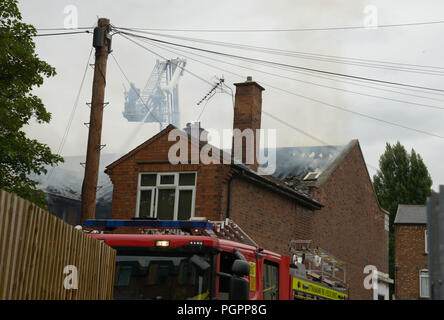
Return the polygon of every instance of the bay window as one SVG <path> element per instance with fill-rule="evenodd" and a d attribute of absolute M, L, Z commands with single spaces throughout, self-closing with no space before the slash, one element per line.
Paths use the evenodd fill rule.
<path fill-rule="evenodd" d="M 143 218 L 156 218 L 160 220 L 187 220 L 194 216 L 195 189 L 196 183 L 196 172 L 167 172 L 163 173 L 139 173 L 136 213 L 136 217 Z"/>

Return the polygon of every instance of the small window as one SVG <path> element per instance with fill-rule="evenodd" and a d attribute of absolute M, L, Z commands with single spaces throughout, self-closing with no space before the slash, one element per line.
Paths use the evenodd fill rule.
<path fill-rule="evenodd" d="M 161 175 L 160 178 L 160 184 L 163 185 L 174 185 L 175 176 L 173 175 Z"/>
<path fill-rule="evenodd" d="M 429 298 L 430 296 L 429 281 L 429 277 L 428 270 L 426 269 L 420 271 L 420 275 L 419 279 L 420 285 L 420 298 Z"/>
<path fill-rule="evenodd" d="M 156 184 L 156 174 L 142 174 L 141 177 L 141 186 L 155 186 Z"/>
<path fill-rule="evenodd" d="M 426 228 L 425 233 L 425 253 L 428 254 L 428 231 Z"/>
<path fill-rule="evenodd" d="M 279 268 L 278 264 L 265 260 L 264 263 L 263 287 L 263 300 L 279 300 Z"/>

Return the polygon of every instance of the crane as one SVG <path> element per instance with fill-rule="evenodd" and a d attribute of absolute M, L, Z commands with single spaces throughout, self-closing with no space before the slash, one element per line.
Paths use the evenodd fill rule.
<path fill-rule="evenodd" d="M 161 131 L 169 124 L 179 127 L 180 123 L 179 101 L 178 90 L 178 83 L 186 64 L 186 59 L 177 58 L 164 61 L 157 60 L 153 70 L 142 92 L 132 84 L 128 91 L 125 91 L 125 105 L 123 115 L 129 122 L 138 122 L 159 123 Z"/>

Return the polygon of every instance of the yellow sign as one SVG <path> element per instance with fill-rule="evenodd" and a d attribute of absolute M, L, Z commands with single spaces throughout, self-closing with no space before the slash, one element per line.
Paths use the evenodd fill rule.
<path fill-rule="evenodd" d="M 256 291 L 256 263 L 254 262 L 249 262 L 250 268 L 250 277 L 249 275 L 250 281 L 249 280 L 250 285 L 250 291 Z"/>
<path fill-rule="evenodd" d="M 293 290 L 309 294 L 318 296 L 326 299 L 335 300 L 346 300 L 348 297 L 348 295 L 340 291 L 335 290 L 321 285 L 316 284 L 306 280 L 302 280 L 298 278 L 293 278 Z"/>

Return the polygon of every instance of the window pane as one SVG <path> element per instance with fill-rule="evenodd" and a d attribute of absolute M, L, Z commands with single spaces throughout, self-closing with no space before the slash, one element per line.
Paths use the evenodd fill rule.
<path fill-rule="evenodd" d="M 161 175 L 160 180 L 160 184 L 174 184 L 174 175 Z"/>
<path fill-rule="evenodd" d="M 155 186 L 156 184 L 156 174 L 142 174 L 141 181 L 141 186 Z"/>
<path fill-rule="evenodd" d="M 195 173 L 181 173 L 179 177 L 179 185 L 184 186 L 194 186 L 195 184 Z"/>
<path fill-rule="evenodd" d="M 179 193 L 179 199 L 178 216 L 178 220 L 187 220 L 191 217 L 192 203 L 192 197 L 193 191 L 191 190 L 181 190 Z"/>
<path fill-rule="evenodd" d="M 271 262 L 266 261 L 264 262 L 263 293 L 263 300 L 279 300 L 279 266 Z"/>
<path fill-rule="evenodd" d="M 151 200 L 152 190 L 142 190 L 140 194 L 139 216 L 140 217 L 150 217 L 151 204 Z"/>
<path fill-rule="evenodd" d="M 420 286 L 421 297 L 429 297 L 429 281 L 428 272 L 422 272 L 421 270 L 420 281 Z"/>
<path fill-rule="evenodd" d="M 160 220 L 173 220 L 174 216 L 175 191 L 175 189 L 159 189 L 158 192 L 157 218 Z"/>

